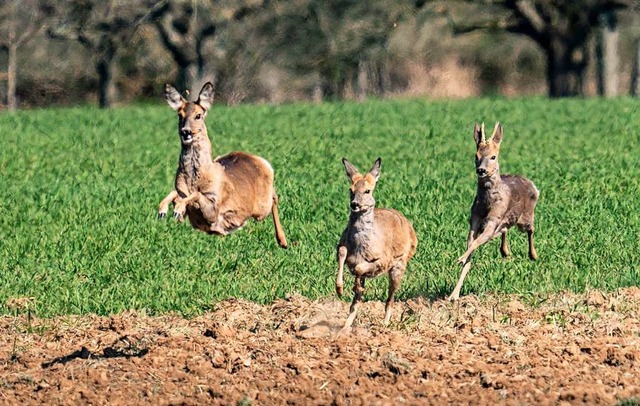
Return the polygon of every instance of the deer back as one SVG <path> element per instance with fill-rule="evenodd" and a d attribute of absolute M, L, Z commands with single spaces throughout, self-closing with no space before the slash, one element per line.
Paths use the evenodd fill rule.
<path fill-rule="evenodd" d="M 539 192 L 532 181 L 522 176 L 514 175 L 501 175 L 501 179 L 508 189 L 508 203 L 507 216 L 517 218 L 524 214 L 532 213 L 539 196 Z"/>
<path fill-rule="evenodd" d="M 397 259 L 402 258 L 407 262 L 414 256 L 417 245 L 417 238 L 413 226 L 399 211 L 392 209 L 380 208 L 376 208 L 374 212 L 374 228 L 378 237 L 376 240 L 377 251 L 381 252 L 390 259 Z"/>
<path fill-rule="evenodd" d="M 247 217 L 252 216 L 263 216 L 270 210 L 272 202 L 274 173 L 270 164 L 264 158 L 241 152 L 235 152 L 216 158 L 215 162 L 221 166 L 221 171 L 219 203 L 221 211 L 235 210 L 239 213 L 245 213 Z"/>

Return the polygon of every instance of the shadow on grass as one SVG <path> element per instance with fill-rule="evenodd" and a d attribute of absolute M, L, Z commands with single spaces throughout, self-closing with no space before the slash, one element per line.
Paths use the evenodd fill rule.
<path fill-rule="evenodd" d="M 409 299 L 422 298 L 432 302 L 439 300 L 447 299 L 453 289 L 454 285 L 450 286 L 442 283 L 441 285 L 431 286 L 426 285 L 412 286 L 402 292 L 398 295 L 399 299 L 405 301 Z"/>

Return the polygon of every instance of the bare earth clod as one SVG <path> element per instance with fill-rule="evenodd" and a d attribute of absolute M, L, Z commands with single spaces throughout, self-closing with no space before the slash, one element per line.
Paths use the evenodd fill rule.
<path fill-rule="evenodd" d="M 263 306 L 235 299 L 219 303 L 216 310 L 189 320 L 176 316 L 151 317 L 135 311 L 109 317 L 79 316 L 29 320 L 27 315 L 0 318 L 0 404 L 287 404 L 498 404 L 615 404 L 622 400 L 640 400 L 640 288 L 628 288 L 609 293 L 562 294 L 546 296 L 466 296 L 456 303 L 415 299 L 398 303 L 390 327 L 380 324 L 385 304 L 375 301 L 364 302 L 361 314 L 349 335 L 336 335 L 348 313 L 348 304 L 337 300 L 311 301 L 298 295 Z"/>

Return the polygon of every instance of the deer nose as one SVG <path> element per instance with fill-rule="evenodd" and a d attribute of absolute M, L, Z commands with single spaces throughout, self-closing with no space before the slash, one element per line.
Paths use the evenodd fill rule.
<path fill-rule="evenodd" d="M 352 201 L 350 205 L 351 209 L 354 210 L 358 209 L 359 208 L 359 204 L 355 202 Z"/>
<path fill-rule="evenodd" d="M 184 136 L 188 136 L 192 135 L 192 132 L 190 128 L 182 128 L 181 131 L 181 135 Z"/>
<path fill-rule="evenodd" d="M 479 176 L 483 176 L 487 174 L 487 170 L 483 168 L 477 168 L 476 171 Z"/>

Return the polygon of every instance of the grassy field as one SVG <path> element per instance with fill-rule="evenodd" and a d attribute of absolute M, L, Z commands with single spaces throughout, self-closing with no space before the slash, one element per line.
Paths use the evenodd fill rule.
<path fill-rule="evenodd" d="M 8 313 L 7 298 L 34 297 L 38 316 L 91 312 L 107 314 L 133 308 L 155 313 L 176 310 L 188 316 L 215 305 L 216 300 L 233 296 L 264 302 L 295 292 L 314 298 L 333 294 L 336 269 L 334 249 L 348 216 L 348 184 L 340 160 L 344 156 L 364 171 L 381 155 L 382 173 L 375 195 L 379 206 L 399 209 L 413 222 L 419 239 L 418 252 L 409 266 L 399 297 L 438 297 L 451 292 L 460 271 L 454 260 L 464 251 L 469 209 L 475 193 L 473 122 L 502 120 L 506 129 L 500 158 L 502 173 L 521 173 L 531 178 L 541 191 L 536 220 L 539 261 L 532 264 L 526 257 L 526 236 L 514 230 L 510 234 L 513 258 L 501 260 L 497 240 L 479 249 L 462 294 L 488 292 L 550 292 L 565 289 L 580 291 L 590 287 L 606 289 L 640 284 L 640 102 L 634 99 L 553 101 L 534 99 L 437 102 L 411 100 L 313 105 L 214 107 L 207 119 L 215 155 L 241 149 L 269 158 L 275 169 L 281 217 L 291 248 L 282 251 L 275 242 L 271 220 L 254 223 L 223 239 L 195 231 L 187 224 L 156 220 L 157 204 L 171 189 L 180 149 L 174 113 L 165 105 L 128 107 L 105 112 L 90 108 L 56 109 L 0 114 L 0 177 L 0 312 Z M 382 277 L 368 285 L 366 299 L 385 299 L 387 278 Z M 350 299 L 351 276 L 345 279 Z"/>

